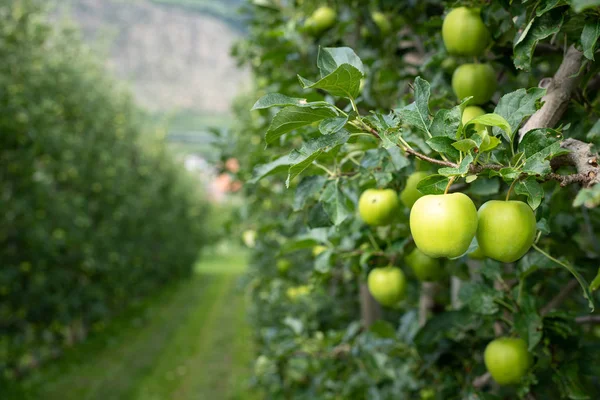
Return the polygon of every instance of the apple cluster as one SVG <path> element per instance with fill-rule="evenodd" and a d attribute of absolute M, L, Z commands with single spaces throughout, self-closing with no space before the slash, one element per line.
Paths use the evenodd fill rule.
<path fill-rule="evenodd" d="M 449 55 L 468 57 L 478 57 L 483 55 L 491 40 L 491 35 L 480 16 L 480 10 L 462 7 L 451 10 L 443 21 L 442 30 L 442 38 Z M 456 68 L 452 76 L 452 87 L 459 100 L 472 96 L 469 105 L 482 105 L 489 101 L 496 90 L 497 84 L 494 70 L 490 64 L 484 63 L 465 63 Z"/>
<path fill-rule="evenodd" d="M 330 29 L 335 25 L 338 16 L 336 10 L 328 6 L 321 6 L 314 11 L 310 16 L 305 19 L 304 24 L 304 31 L 312 35 L 317 36 Z M 371 18 L 378 30 L 380 35 L 387 35 L 391 33 L 393 28 L 391 21 L 385 14 L 379 11 L 373 11 L 371 14 Z M 360 32 L 362 37 L 368 37 L 372 35 L 371 31 L 365 26 L 363 26 Z"/>

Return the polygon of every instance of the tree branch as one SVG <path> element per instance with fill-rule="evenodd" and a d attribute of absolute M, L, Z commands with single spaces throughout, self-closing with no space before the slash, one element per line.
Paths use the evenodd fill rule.
<path fill-rule="evenodd" d="M 419 300 L 419 326 L 424 326 L 427 320 L 428 314 L 433 308 L 435 304 L 434 297 L 440 286 L 436 283 L 430 282 L 423 282 L 421 288 Z"/>
<path fill-rule="evenodd" d="M 486 386 L 490 381 L 491 380 L 491 376 L 489 372 L 486 372 L 486 373 L 474 379 L 473 383 L 473 387 L 477 389 L 480 389 Z"/>
<path fill-rule="evenodd" d="M 560 305 L 578 285 L 577 280 L 573 279 L 567 283 L 555 297 L 551 299 L 549 303 L 540 310 L 540 315 L 544 316 L 545 315 Z"/>
<path fill-rule="evenodd" d="M 600 324 L 600 315 L 585 315 L 587 316 L 582 316 L 578 317 L 575 319 L 576 323 L 581 324 Z"/>
<path fill-rule="evenodd" d="M 547 84 L 547 90 L 546 94 L 542 99 L 544 105 L 536 112 L 529 119 L 519 131 L 519 140 L 521 140 L 526 133 L 533 129 L 551 127 L 555 126 L 561 118 L 568 105 L 572 94 L 579 82 L 580 76 L 579 72 L 582 66 L 583 60 L 583 54 L 572 45 L 568 49 L 559 68 L 554 76 Z"/>
<path fill-rule="evenodd" d="M 600 169 L 598 163 L 598 154 L 592 152 L 592 145 L 572 138 L 568 138 L 561 143 L 561 148 L 569 150 L 569 153 L 555 158 L 551 162 L 552 167 L 556 169 L 562 166 L 567 165 L 573 166 L 577 169 L 577 174 L 567 175 L 562 176 L 556 174 L 552 174 L 562 178 L 565 183 L 561 182 L 561 186 L 565 186 L 569 183 L 574 182 L 579 182 L 585 187 L 589 187 L 600 182 Z"/>

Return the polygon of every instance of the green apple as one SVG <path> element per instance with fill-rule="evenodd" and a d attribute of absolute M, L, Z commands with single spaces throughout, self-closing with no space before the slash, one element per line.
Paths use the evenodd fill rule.
<path fill-rule="evenodd" d="M 486 258 L 486 257 L 482 250 L 481 251 L 481 247 L 478 246 L 475 250 L 469 253 L 468 252 L 468 257 L 472 259 L 478 260 L 482 260 Z"/>
<path fill-rule="evenodd" d="M 400 195 L 400 199 L 407 208 L 411 208 L 418 199 L 424 195 L 417 190 L 417 184 L 423 179 L 429 175 L 428 173 L 424 172 L 415 172 L 408 177 L 405 188 L 401 191 Z"/>
<path fill-rule="evenodd" d="M 311 16 L 305 20 L 305 27 L 310 31 L 314 33 L 319 33 L 324 31 L 330 28 L 335 24 L 337 17 L 337 13 L 333 8 L 326 6 L 322 6 L 315 10 Z"/>
<path fill-rule="evenodd" d="M 462 116 L 462 124 L 465 125 L 470 121 L 479 116 L 486 114 L 485 110 L 478 106 L 467 106 L 464 110 Z M 486 126 L 479 124 L 475 124 L 474 128 L 478 133 L 483 132 Z"/>
<path fill-rule="evenodd" d="M 396 304 L 404 298 L 406 289 L 406 281 L 405 276 L 401 269 L 391 266 L 386 267 L 375 268 L 369 273 L 367 281 L 369 290 L 372 296 L 381 304 L 385 306 L 392 306 Z"/>
<path fill-rule="evenodd" d="M 377 26 L 379 29 L 381 34 L 384 35 L 388 35 L 392 30 L 392 26 L 389 20 L 385 14 L 379 11 L 374 11 L 371 16 L 374 22 Z"/>
<path fill-rule="evenodd" d="M 392 222 L 399 207 L 399 202 L 397 193 L 391 189 L 368 189 L 362 193 L 359 200 L 359 214 L 363 221 L 369 225 L 378 226 L 388 225 Z"/>
<path fill-rule="evenodd" d="M 487 64 L 463 64 L 454 71 L 452 78 L 452 87 L 459 100 L 472 96 L 474 97 L 468 103 L 472 105 L 478 105 L 486 103 L 492 98 L 497 86 L 496 75 L 491 65 Z"/>
<path fill-rule="evenodd" d="M 323 245 L 317 245 L 313 247 L 312 252 L 313 256 L 316 257 L 322 253 L 323 252 L 327 250 L 327 247 Z"/>
<path fill-rule="evenodd" d="M 515 384 L 520 382 L 532 363 L 532 358 L 527 349 L 527 345 L 524 340 L 517 338 L 502 337 L 494 340 L 487 345 L 484 354 L 484 361 L 488 371 L 496 382 L 501 385 Z"/>
<path fill-rule="evenodd" d="M 291 267 L 291 263 L 289 260 L 285 259 L 279 259 L 277 262 L 277 267 L 278 271 L 282 273 L 286 273 L 290 268 Z"/>
<path fill-rule="evenodd" d="M 245 230 L 242 235 L 242 239 L 245 245 L 250 248 L 254 248 L 256 244 L 256 240 L 257 234 L 255 230 Z"/>
<path fill-rule="evenodd" d="M 481 206 L 478 212 L 477 240 L 480 248 L 486 256 L 501 262 L 509 263 L 517 260 L 527 253 L 534 241 L 536 233 L 536 219 L 533 210 L 526 203 L 519 201 L 511 201 L 491 200 Z"/>
<path fill-rule="evenodd" d="M 463 7 L 459 7 L 452 10 L 444 19 L 442 27 L 442 37 L 447 50 L 451 54 L 467 56 L 479 56 L 483 54 L 491 39 L 490 33 L 480 17 L 480 10 Z"/>
<path fill-rule="evenodd" d="M 471 199 L 462 193 L 454 193 L 439 195 L 427 195 L 417 200 L 410 211 L 410 228 L 415 244 L 424 254 L 434 258 L 443 257 L 454 258 L 462 255 L 467 251 L 477 230 L 477 211 Z"/>
<path fill-rule="evenodd" d="M 406 264 L 411 267 L 418 280 L 423 281 L 437 281 L 443 278 L 445 274 L 439 259 L 429 257 L 422 252 L 416 247 L 405 259 Z"/>

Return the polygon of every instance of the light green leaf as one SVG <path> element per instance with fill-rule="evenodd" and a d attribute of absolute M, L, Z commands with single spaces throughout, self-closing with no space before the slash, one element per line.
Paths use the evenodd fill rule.
<path fill-rule="evenodd" d="M 514 189 L 515 193 L 519 195 L 523 195 L 527 196 L 527 201 L 531 208 L 535 211 L 540 204 L 544 196 L 544 192 L 541 186 L 534 177 L 527 177 L 526 179 L 520 181 L 516 184 Z"/>
<path fill-rule="evenodd" d="M 264 96 L 259 99 L 254 105 L 251 110 L 263 109 L 278 106 L 282 107 L 287 106 L 307 104 L 306 99 L 300 98 L 295 98 L 287 96 L 282 94 L 276 93 L 272 93 Z"/>
<path fill-rule="evenodd" d="M 273 174 L 279 171 L 286 169 L 292 162 L 289 155 L 285 155 L 269 163 L 265 164 L 261 164 L 256 166 L 253 171 L 253 177 L 247 182 L 251 183 L 255 183 L 259 180 L 268 175 Z"/>
<path fill-rule="evenodd" d="M 415 101 L 407 106 L 393 111 L 401 118 L 402 122 L 417 129 L 426 135 L 426 138 L 431 137 L 429 130 L 430 124 L 431 124 L 429 111 L 430 85 L 427 81 L 417 76 L 414 83 L 414 93 Z"/>
<path fill-rule="evenodd" d="M 538 88 L 532 88 L 528 90 L 521 89 L 511 92 L 501 97 L 493 113 L 500 115 L 509 123 L 512 132 L 516 132 L 521 124 L 523 119 L 533 114 L 537 111 L 537 104 L 538 102 L 546 92 L 546 89 Z M 495 136 L 500 133 L 500 129 L 495 127 L 494 132 Z"/>
<path fill-rule="evenodd" d="M 443 194 L 449 182 L 449 178 L 445 176 L 434 174 L 435 175 L 430 175 L 420 181 L 417 185 L 417 190 L 424 194 Z"/>
<path fill-rule="evenodd" d="M 594 53 L 597 41 L 600 36 L 600 20 L 587 22 L 583 29 L 580 40 L 583 49 L 583 53 L 586 58 L 593 61 L 594 59 Z"/>
<path fill-rule="evenodd" d="M 600 185 L 596 185 L 592 187 L 580 190 L 574 200 L 573 205 L 575 207 L 579 207 L 583 205 L 588 208 L 594 208 L 600 205 Z"/>
<path fill-rule="evenodd" d="M 514 64 L 517 69 L 521 69 L 527 71 L 530 69 L 533 52 L 539 41 L 559 32 L 563 22 L 564 15 L 563 11 L 559 9 L 555 9 L 542 15 L 541 17 L 535 17 L 525 37 L 514 45 Z"/>
<path fill-rule="evenodd" d="M 298 75 L 298 77 L 303 88 L 323 89 L 333 95 L 352 99 L 356 98 L 360 93 L 360 81 L 363 77 L 363 73 L 353 66 L 348 64 L 342 64 L 335 70 L 328 75 L 325 76 L 316 82 L 312 82 Z"/>
<path fill-rule="evenodd" d="M 600 288 L 600 268 L 599 268 L 596 276 L 592 281 L 590 284 L 590 291 L 593 292 Z"/>
<path fill-rule="evenodd" d="M 310 107 L 290 106 L 279 111 L 274 117 L 268 129 L 265 138 L 268 145 L 274 142 L 281 136 L 296 129 L 322 120 L 327 118 L 336 117 L 337 113 L 330 107 L 320 107 L 314 108 Z"/>
<path fill-rule="evenodd" d="M 458 176 L 463 175 L 467 173 L 472 162 L 473 162 L 473 158 L 472 154 L 467 154 L 461 162 L 457 168 L 452 167 L 448 167 L 440 168 L 437 172 L 441 175 L 448 176 Z"/>
<path fill-rule="evenodd" d="M 329 118 L 322 120 L 319 126 L 319 131 L 324 135 L 328 135 L 336 132 L 342 129 L 348 121 L 348 117 L 335 117 L 333 118 Z"/>
<path fill-rule="evenodd" d="M 336 48 L 319 48 L 317 60 L 317 65 L 320 71 L 322 78 L 332 73 L 342 65 L 347 64 L 355 68 L 362 74 L 364 74 L 364 69 L 362 61 L 360 59 L 350 47 L 340 47 Z"/>
<path fill-rule="evenodd" d="M 571 5 L 577 13 L 586 10 L 584 9 L 600 6 L 600 0 L 569 0 L 569 1 Z"/>
<path fill-rule="evenodd" d="M 503 132 L 503 135 L 508 142 L 512 143 L 514 133 L 510 125 L 506 119 L 500 115 L 494 113 L 490 113 L 479 116 L 469 121 L 465 126 L 465 128 L 471 125 L 478 124 L 500 128 Z"/>
<path fill-rule="evenodd" d="M 476 147 L 477 147 L 477 143 L 474 140 L 470 139 L 464 139 L 456 142 L 451 145 L 458 150 L 466 153 L 467 152 Z"/>
<path fill-rule="evenodd" d="M 342 192 L 339 186 L 339 182 L 336 180 L 328 183 L 323 192 L 320 200 L 332 223 L 337 226 L 353 214 L 353 204 L 346 194 Z"/>
<path fill-rule="evenodd" d="M 298 211 L 302 209 L 305 205 L 308 199 L 313 196 L 320 191 L 323 187 L 326 181 L 325 176 L 321 175 L 315 175 L 303 178 L 296 188 L 294 201 L 293 206 L 294 211 Z"/>

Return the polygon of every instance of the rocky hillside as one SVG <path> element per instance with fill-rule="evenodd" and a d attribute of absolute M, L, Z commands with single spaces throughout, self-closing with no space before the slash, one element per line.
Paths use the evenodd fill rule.
<path fill-rule="evenodd" d="M 227 113 L 232 99 L 247 81 L 247 74 L 237 69 L 234 62 L 229 56 L 229 49 L 240 33 L 221 19 L 174 5 L 158 4 L 150 0 L 62 0 L 60 4 L 59 14 L 68 15 L 80 25 L 86 38 L 90 43 L 108 50 L 107 65 L 118 77 L 129 81 L 140 104 L 153 111 L 187 110 L 204 113 Z"/>

